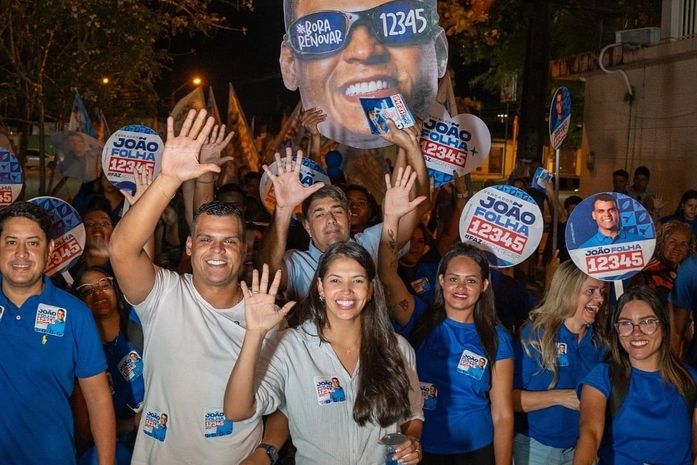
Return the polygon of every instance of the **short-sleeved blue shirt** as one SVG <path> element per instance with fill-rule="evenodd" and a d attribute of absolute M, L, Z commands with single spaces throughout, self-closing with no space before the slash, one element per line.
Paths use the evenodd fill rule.
<path fill-rule="evenodd" d="M 679 267 L 673 288 L 669 296 L 669 300 L 675 308 L 680 308 L 695 312 L 697 311 L 697 256 L 693 256 L 685 260 Z"/>
<path fill-rule="evenodd" d="M 589 326 L 580 342 L 575 335 L 563 323 L 556 335 L 558 381 L 552 389 L 575 389 L 591 369 L 602 361 L 608 349 L 594 345 L 593 339 L 593 328 Z M 579 412 L 562 406 L 553 406 L 529 412 L 516 413 L 515 426 L 516 432 L 524 434 L 547 446 L 559 448 L 567 448 L 575 446 L 579 432 Z M 514 384 L 514 388 L 530 391 L 547 391 L 553 378 L 552 371 L 543 368 L 540 352 L 528 345 L 529 355 L 524 349 L 519 339 L 514 347 L 516 352 Z M 527 342 L 530 337 L 531 325 L 527 323 L 522 330 L 522 339 Z"/>
<path fill-rule="evenodd" d="M 666 383 L 661 377 L 659 372 L 647 372 L 636 369 L 632 369 L 627 393 L 610 426 L 606 425 L 602 441 L 598 451 L 599 465 L 620 465 L 653 464 L 691 465 L 692 420 L 691 415 L 695 406 L 687 407 L 684 399 L 673 385 Z M 578 389 L 580 394 L 583 385 L 592 386 L 609 399 L 612 388 L 608 364 L 601 363 L 591 370 Z M 697 373 L 690 369 L 694 379 Z"/>
<path fill-rule="evenodd" d="M 491 385 L 491 370 L 481 341 L 473 323 L 461 323 L 447 318 L 443 323 L 436 327 L 432 332 L 416 350 L 417 371 L 422 388 L 432 384 L 438 389 L 433 409 L 424 409 L 425 418 L 422 439 L 423 448 L 426 452 L 434 454 L 459 454 L 476 450 L 493 443 L 493 423 L 491 415 L 489 396 Z M 502 326 L 497 326 L 498 345 L 496 361 L 513 358 L 513 352 L 511 336 Z"/>
<path fill-rule="evenodd" d="M 0 293 L 0 413 L 0 462 L 4 465 L 67 465 L 76 463 L 73 441 L 73 421 L 69 401 L 76 378 L 87 378 L 105 371 L 106 363 L 99 335 L 90 310 L 82 301 L 54 286 L 49 279 L 44 278 L 44 288 L 41 294 L 28 298 L 19 309 Z M 56 325 L 58 310 L 63 310 L 65 323 Z"/>

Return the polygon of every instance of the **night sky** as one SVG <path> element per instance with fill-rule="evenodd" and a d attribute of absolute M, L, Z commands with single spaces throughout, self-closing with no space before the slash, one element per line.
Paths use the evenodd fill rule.
<path fill-rule="evenodd" d="M 229 10 L 223 12 L 228 19 L 228 24 L 234 28 L 248 27 L 246 35 L 238 31 L 218 31 L 213 38 L 192 39 L 180 37 L 173 41 L 170 49 L 175 56 L 172 72 L 164 71 L 162 77 L 162 87 L 168 89 L 177 88 L 198 73 L 204 78 L 206 93 L 209 85 L 213 86 L 219 109 L 223 115 L 227 107 L 227 82 L 233 84 L 249 121 L 256 115 L 256 124 L 268 123 L 277 124 L 281 114 L 292 110 L 299 100 L 299 93 L 287 91 L 282 82 L 278 61 L 280 45 L 284 31 L 282 1 L 256 0 L 253 12 Z M 178 99 L 187 93 L 183 88 L 177 94 Z M 193 48 L 196 53 L 190 53 Z M 189 91 L 194 86 L 188 86 Z"/>

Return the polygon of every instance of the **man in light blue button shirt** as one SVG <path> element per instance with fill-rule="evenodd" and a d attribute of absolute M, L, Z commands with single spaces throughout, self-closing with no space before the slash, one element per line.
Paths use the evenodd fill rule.
<path fill-rule="evenodd" d="M 348 200 L 344 192 L 338 187 L 321 183 L 305 186 L 300 183 L 298 175 L 302 164 L 302 152 L 293 163 L 289 149 L 283 162 L 277 153 L 276 155 L 278 173 L 273 173 L 264 165 L 265 171 L 273 183 L 276 200 L 274 218 L 262 241 L 257 258 L 257 266 L 260 270 L 263 264 L 268 264 L 271 271 L 283 270 L 281 288 L 287 290 L 287 298 L 299 299 L 306 297 L 320 257 L 331 244 L 350 239 L 350 220 Z M 403 130 L 399 129 L 389 120 L 390 131 L 382 137 L 399 147 L 395 171 L 409 165 L 417 173 L 416 192 L 407 198 L 399 200 L 407 202 L 420 195 L 429 196 L 430 187 L 423 155 L 418 140 L 418 132 L 414 127 Z M 312 239 L 307 251 L 286 250 L 288 228 L 295 207 L 301 204 L 303 213 L 303 225 Z M 407 244 L 423 213 L 430 208 L 430 203 L 426 201 L 400 221 L 396 239 L 397 245 L 405 248 L 404 253 L 408 251 Z M 376 261 L 382 229 L 382 222 L 355 235 L 353 239 L 365 248 Z"/>

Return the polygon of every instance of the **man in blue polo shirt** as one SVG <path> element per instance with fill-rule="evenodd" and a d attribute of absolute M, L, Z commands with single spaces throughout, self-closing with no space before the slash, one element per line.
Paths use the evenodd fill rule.
<path fill-rule="evenodd" d="M 69 400 L 77 377 L 87 404 L 92 432 L 97 448 L 100 465 L 113 465 L 115 458 L 116 425 L 110 390 L 105 372 L 106 363 L 99 335 L 89 309 L 80 300 L 57 288 L 42 274 L 54 244 L 49 238 L 51 219 L 41 207 L 27 202 L 19 202 L 0 209 L 0 330 L 0 456 L 2 465 L 70 465 L 76 462 L 73 441 L 73 422 Z"/>

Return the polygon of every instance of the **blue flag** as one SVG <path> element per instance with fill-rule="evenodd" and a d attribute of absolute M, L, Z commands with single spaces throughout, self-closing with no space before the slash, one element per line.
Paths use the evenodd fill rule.
<path fill-rule="evenodd" d="M 70 131 L 82 132 L 96 139 L 97 135 L 88 113 L 77 91 L 76 90 L 68 127 L 69 132 Z"/>

